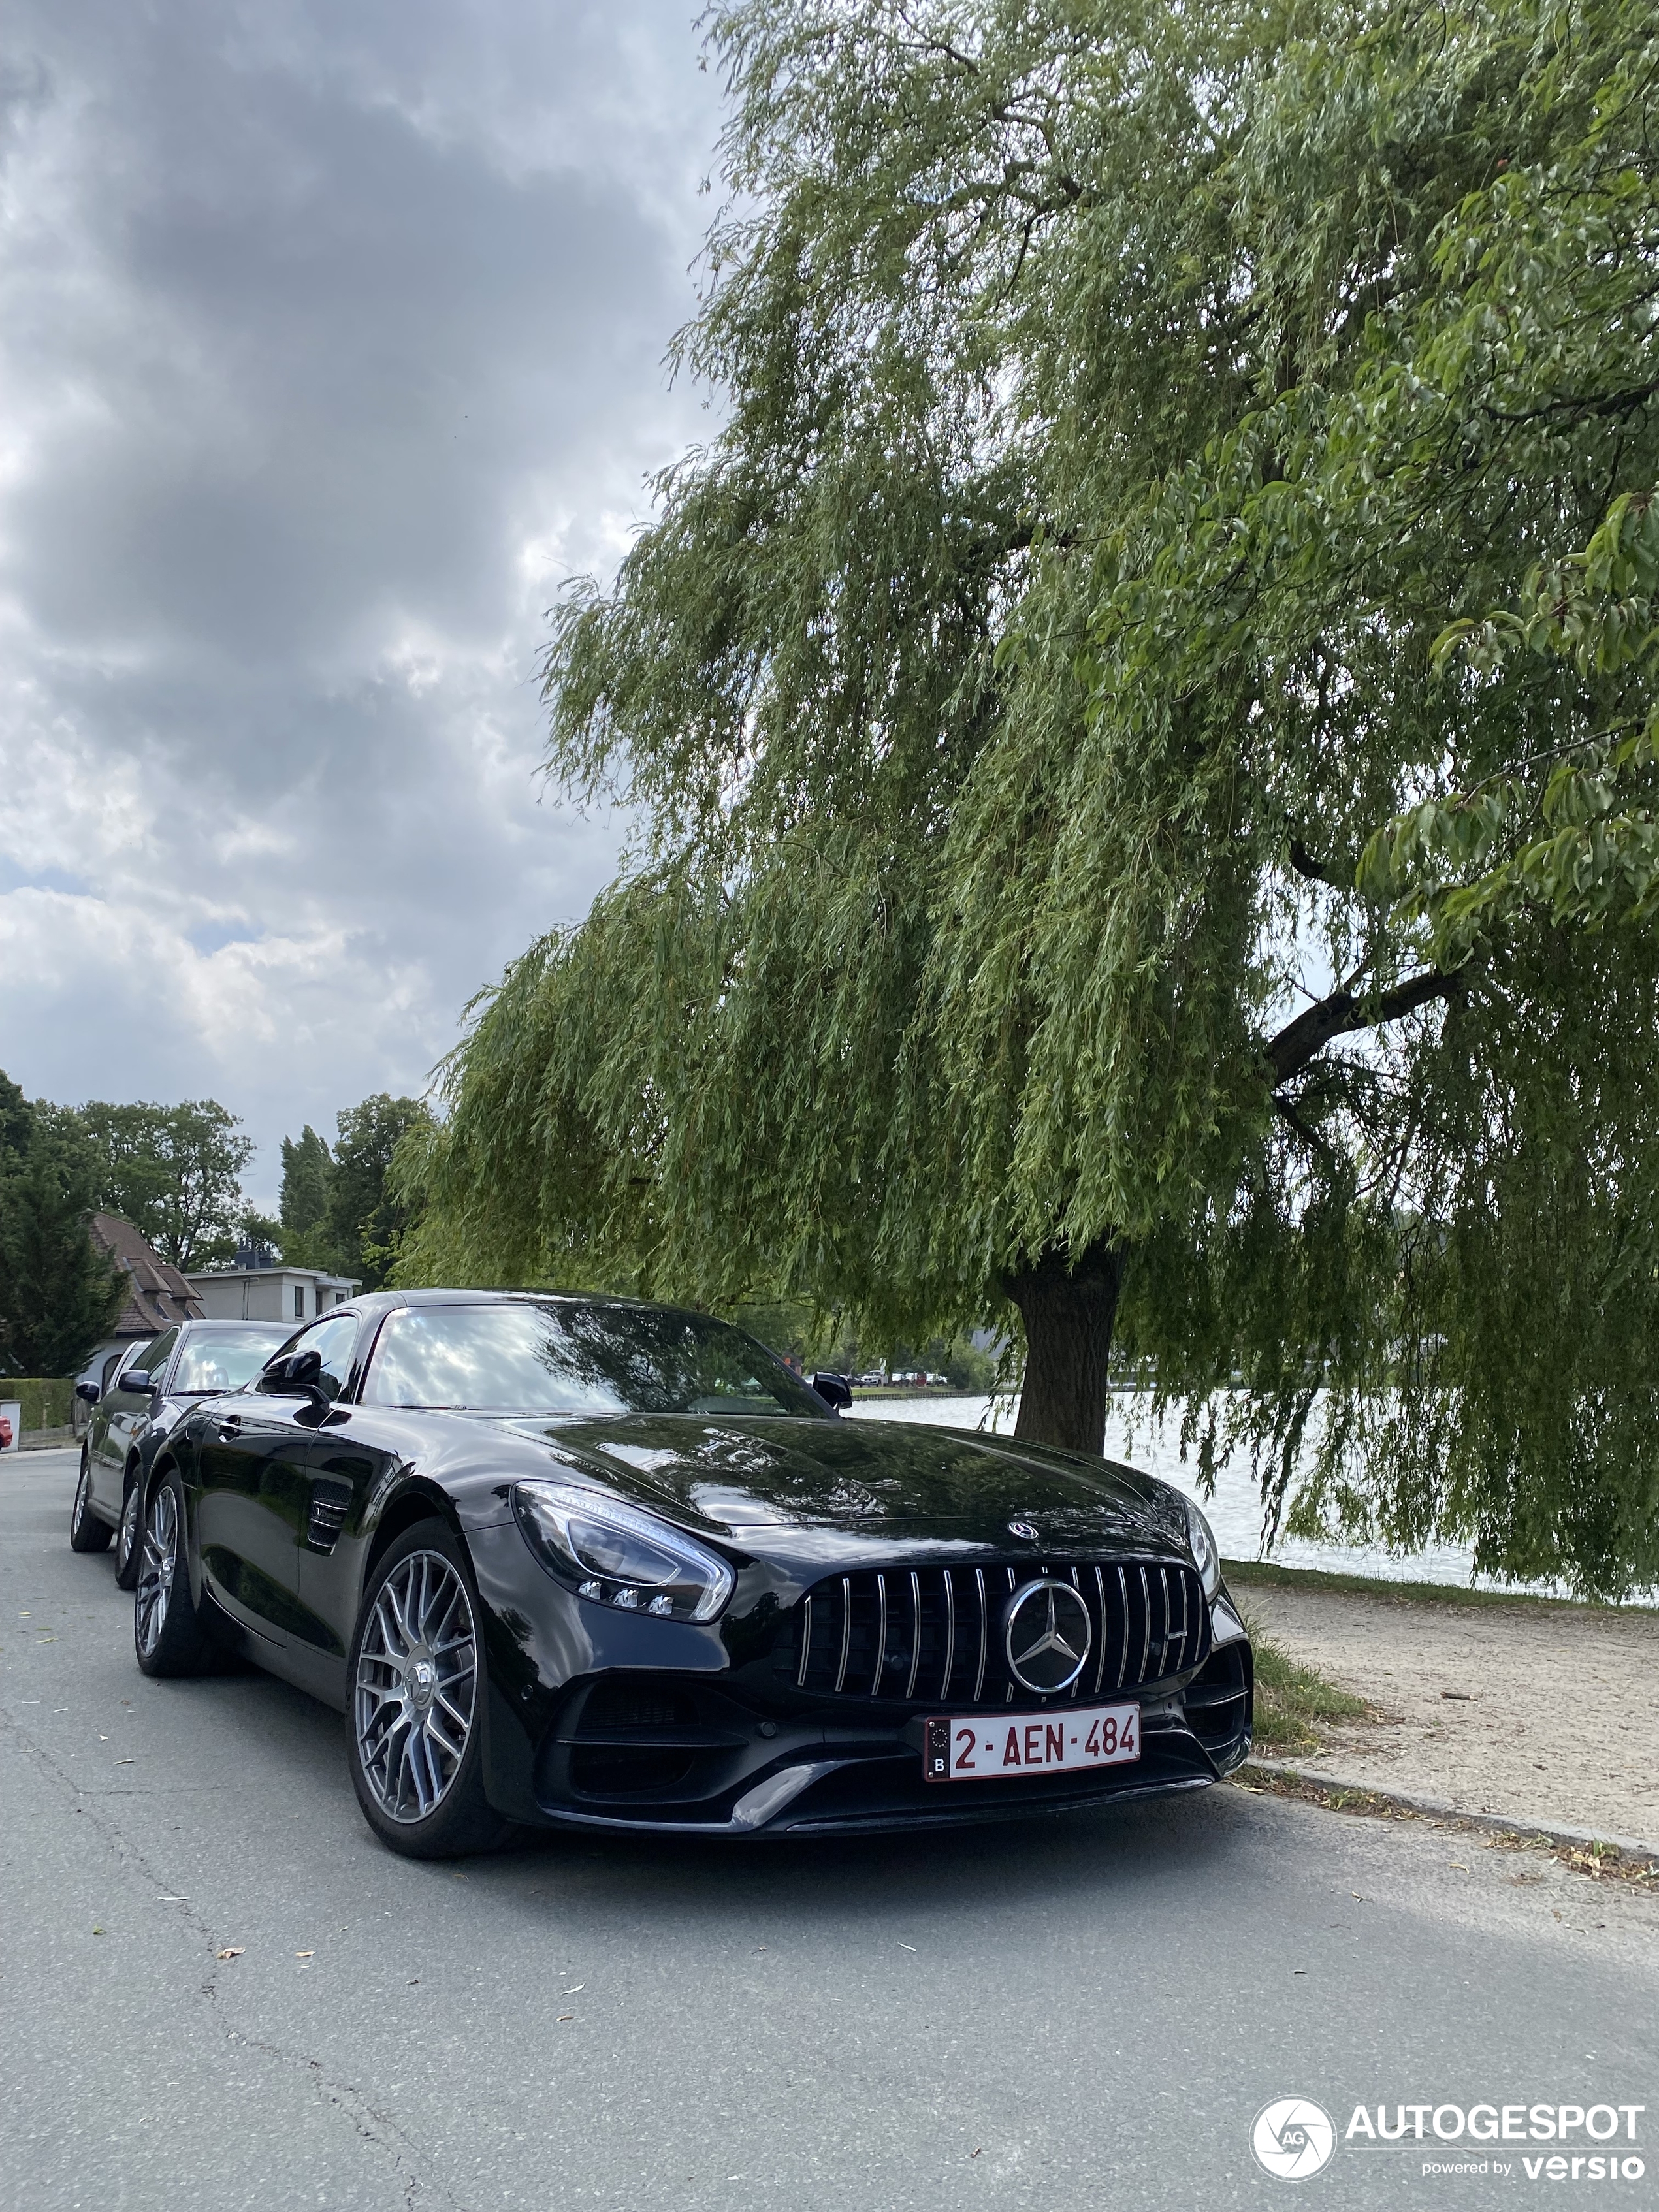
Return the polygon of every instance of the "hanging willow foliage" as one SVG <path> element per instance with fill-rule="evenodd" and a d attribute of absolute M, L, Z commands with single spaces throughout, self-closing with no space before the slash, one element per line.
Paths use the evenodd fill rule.
<path fill-rule="evenodd" d="M 879 1340 L 1019 1314 L 1028 1358 L 1022 1432 L 1097 1450 L 1111 1339 L 1182 1403 L 1201 1452 L 1253 1451 L 1270 1517 L 1413 1541 L 1468 1537 L 1483 1569 L 1616 1592 L 1659 1574 L 1659 1415 L 1648 1366 L 1659 1316 L 1659 945 L 1643 894 L 1587 912 L 1545 879 L 1562 762 L 1646 723 L 1652 656 L 1577 652 L 1564 577 L 1641 611 L 1594 565 L 1600 530 L 1626 549 L 1658 476 L 1653 25 L 1639 5 L 1107 5 L 1107 0 L 750 0 L 712 21 L 733 100 L 705 300 L 675 359 L 721 395 L 724 427 L 659 482 L 659 510 L 609 586 L 578 586 L 559 609 L 547 665 L 553 775 L 573 793 L 620 793 L 646 824 L 634 860 L 582 923 L 538 943 L 483 1000 L 448 1071 L 449 1121 L 411 1168 L 432 1199 L 417 1267 L 495 1279 L 606 1281 L 716 1304 L 787 1287 Z M 1602 815 L 1641 823 L 1652 751 L 1578 765 L 1620 780 Z"/>

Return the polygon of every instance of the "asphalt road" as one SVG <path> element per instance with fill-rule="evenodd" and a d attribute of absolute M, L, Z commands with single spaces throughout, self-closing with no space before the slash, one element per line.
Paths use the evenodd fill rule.
<path fill-rule="evenodd" d="M 1056 2212 L 1272 2204 L 1455 2207 L 1591 2193 L 1524 2172 L 1555 2144 L 1496 2146 L 1508 2174 L 1424 2176 L 1424 2163 L 1492 2157 L 1494 2147 L 1342 2140 L 1355 2104 L 1635 2103 L 1643 2178 L 1595 2186 L 1597 2205 L 1659 2205 L 1659 1903 L 1468 1841 L 1222 1789 L 1167 1806 L 934 1838 L 738 1849 L 555 1838 L 457 1869 L 400 1863 L 377 1845 L 355 1808 L 337 1717 L 257 1674 L 162 1684 L 139 1676 L 109 1556 L 76 1558 L 66 1545 L 75 1460 L 58 1452 L 0 1462 L 0 2207 L 6 2212 L 532 2211 L 648 2206 L 884 2212 L 1025 2206 Z M 1331 2164 L 1295 2188 L 1261 2172 L 1249 2147 L 1257 2112 L 1284 2094 L 1316 2099 L 1338 2123 Z"/>

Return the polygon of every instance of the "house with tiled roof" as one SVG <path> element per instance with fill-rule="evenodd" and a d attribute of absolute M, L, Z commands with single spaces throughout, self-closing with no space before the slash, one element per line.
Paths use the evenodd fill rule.
<path fill-rule="evenodd" d="M 88 1223 L 95 1249 L 113 1261 L 124 1277 L 124 1301 L 111 1329 L 88 1358 L 77 1378 L 95 1381 L 103 1388 L 122 1355 L 137 1343 L 146 1342 L 181 1321 L 204 1317 L 203 1302 L 182 1273 L 160 1256 L 131 1222 L 110 1213 L 96 1212 Z M 82 1401 L 75 1401 L 78 1423 L 88 1411 Z"/>
<path fill-rule="evenodd" d="M 112 1334 L 122 1345 L 141 1335 L 148 1339 L 180 1321 L 204 1316 L 201 1301 L 181 1272 L 163 1260 L 134 1225 L 119 1216 L 100 1212 L 91 1215 L 88 1227 L 96 1249 L 113 1260 L 126 1277 L 126 1298 Z"/>

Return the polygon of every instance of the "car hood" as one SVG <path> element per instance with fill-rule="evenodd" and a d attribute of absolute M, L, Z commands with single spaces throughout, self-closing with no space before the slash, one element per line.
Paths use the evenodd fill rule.
<path fill-rule="evenodd" d="M 1130 1468 L 970 1431 L 899 1423 L 778 1418 L 635 1414 L 622 1417 L 519 1420 L 509 1425 L 521 1437 L 546 1446 L 549 1458 L 690 1523 L 738 1540 L 766 1530 L 830 1530 L 888 1541 L 908 1532 L 1006 1547 L 1011 1519 L 1028 1523 L 1045 1548 L 1097 1547 L 1186 1554 L 1188 1540 L 1184 1504 L 1169 1486 Z"/>

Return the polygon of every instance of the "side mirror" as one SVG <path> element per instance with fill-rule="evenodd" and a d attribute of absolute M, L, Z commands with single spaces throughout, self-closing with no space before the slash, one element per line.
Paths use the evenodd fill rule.
<path fill-rule="evenodd" d="M 270 1394 L 309 1396 L 325 1405 L 331 1402 L 320 1383 L 321 1368 L 320 1353 L 312 1346 L 273 1358 L 262 1371 L 257 1388 Z"/>
<path fill-rule="evenodd" d="M 76 1382 L 75 1395 L 89 1405 L 96 1405 L 100 1401 L 101 1392 L 98 1383 L 90 1380 L 83 1380 Z"/>
<path fill-rule="evenodd" d="M 810 1378 L 811 1386 L 831 1407 L 838 1411 L 851 1406 L 853 1402 L 852 1391 L 845 1376 L 827 1372 L 815 1372 Z"/>
<path fill-rule="evenodd" d="M 138 1367 L 125 1370 L 118 1379 L 118 1387 L 123 1392 L 137 1395 L 148 1395 L 152 1394 L 154 1386 L 149 1371 Z"/>

